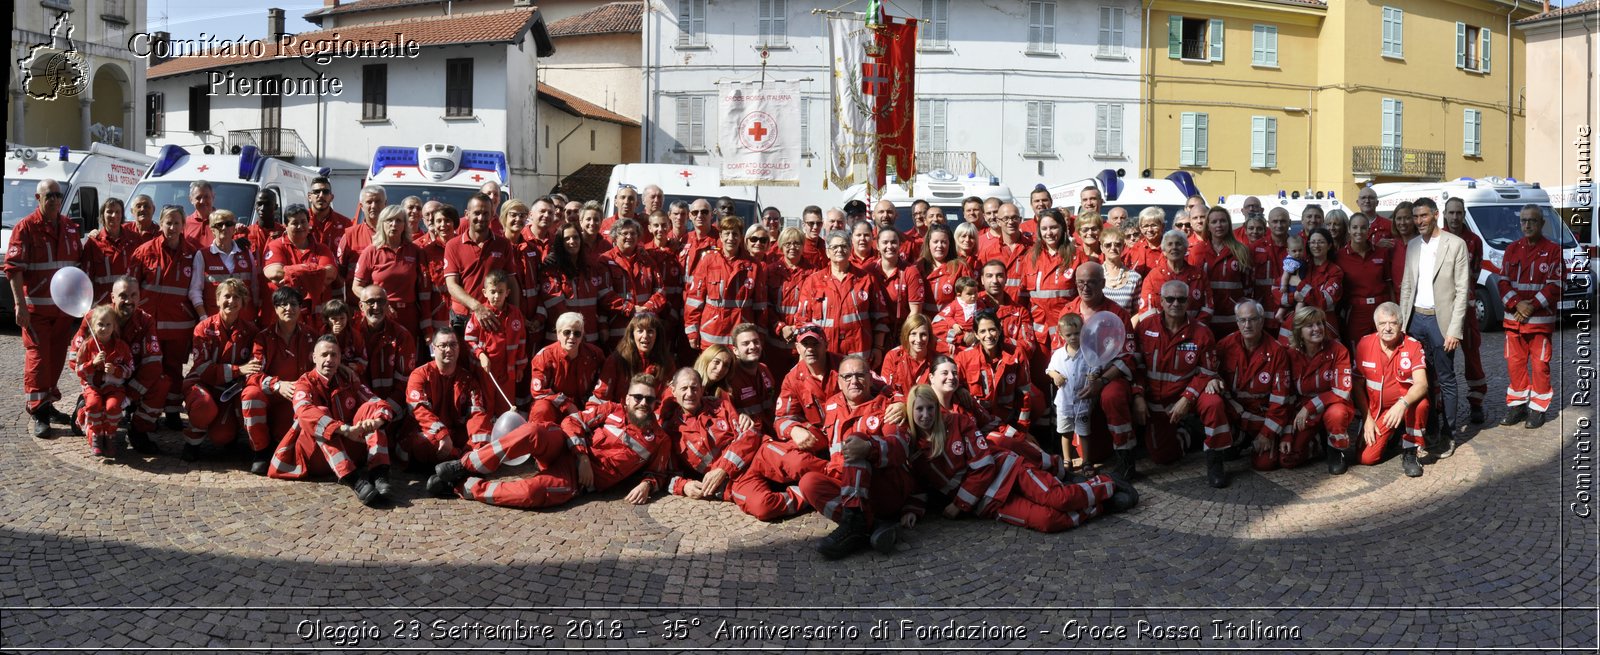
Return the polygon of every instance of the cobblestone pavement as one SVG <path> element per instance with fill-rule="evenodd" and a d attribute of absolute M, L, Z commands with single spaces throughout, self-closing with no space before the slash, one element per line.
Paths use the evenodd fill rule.
<path fill-rule="evenodd" d="M 340 485 L 266 480 L 246 474 L 237 458 L 215 454 L 195 466 L 177 460 L 178 435 L 159 433 L 166 455 L 98 463 L 81 439 L 58 428 L 47 441 L 31 438 L 18 391 L 0 401 L 0 597 L 0 647 L 10 652 L 60 647 L 363 648 L 618 649 L 648 647 L 713 652 L 729 648 L 928 649 L 1062 648 L 1379 649 L 1595 648 L 1596 644 L 1596 524 L 1572 504 L 1589 498 L 1564 461 L 1593 442 L 1573 435 L 1589 408 L 1567 407 L 1579 384 L 1575 366 L 1558 366 L 1560 417 L 1538 431 L 1498 427 L 1505 381 L 1500 334 L 1489 334 L 1483 352 L 1492 376 L 1488 425 L 1468 431 L 1456 456 L 1429 466 L 1421 479 L 1403 478 L 1396 460 L 1331 478 L 1320 464 L 1260 475 L 1231 462 L 1235 483 L 1223 491 L 1205 487 L 1200 457 L 1149 474 L 1140 508 L 1066 533 L 1048 536 L 984 521 L 929 520 L 909 533 L 899 553 L 825 562 L 810 548 L 832 526 L 813 514 L 766 526 L 723 504 L 666 497 L 636 508 L 607 493 L 558 511 L 524 512 L 424 497 L 420 479 L 407 476 L 398 508 L 366 510 Z M 0 333 L 0 359 L 21 363 L 20 338 Z M 1559 339 L 1562 360 L 1577 357 L 1575 330 Z M 6 388 L 21 389 L 20 365 L 0 371 Z"/>

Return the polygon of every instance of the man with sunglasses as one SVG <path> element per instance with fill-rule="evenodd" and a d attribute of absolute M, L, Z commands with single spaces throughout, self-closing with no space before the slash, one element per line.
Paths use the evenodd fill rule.
<path fill-rule="evenodd" d="M 17 223 L 11 235 L 4 262 L 0 266 L 8 281 L 14 302 L 15 322 L 22 331 L 24 350 L 24 389 L 27 412 L 32 416 L 34 436 L 44 438 L 52 421 L 64 426 L 71 426 L 71 418 L 53 406 L 62 397 L 58 384 L 77 320 L 57 307 L 51 297 L 50 280 L 58 269 L 77 265 L 81 250 L 81 240 L 76 223 L 62 213 L 64 195 L 58 182 L 44 178 L 37 183 L 35 197 L 37 209 Z"/>
<path fill-rule="evenodd" d="M 307 197 L 311 221 L 311 238 L 324 246 L 336 254 L 344 232 L 353 224 L 351 219 L 335 211 L 332 206 L 335 196 L 329 179 L 325 177 L 317 177 L 312 180 Z"/>
<path fill-rule="evenodd" d="M 642 474 L 642 478 L 625 497 L 630 504 L 645 504 L 655 492 L 664 490 L 674 470 L 671 438 L 657 421 L 656 377 L 648 374 L 634 375 L 622 403 L 602 402 L 565 418 L 559 425 L 537 420 L 480 445 L 460 458 L 440 463 L 425 485 L 430 493 L 445 497 L 453 491 L 461 497 L 493 505 L 531 509 L 557 506 L 568 502 L 582 491 L 605 491 Z M 485 480 L 509 460 L 527 455 L 537 461 L 539 474 L 512 480 Z"/>
<path fill-rule="evenodd" d="M 693 280 L 692 275 L 704 255 L 720 248 L 718 221 L 707 199 L 696 199 L 689 205 L 688 213 L 693 229 L 683 240 L 684 244 L 681 261 L 685 275 L 683 287 L 688 290 Z"/>
<path fill-rule="evenodd" d="M 809 268 L 816 269 L 824 267 L 827 263 L 826 245 L 823 239 L 824 213 L 818 205 L 810 205 L 803 210 L 801 226 L 804 236 L 802 258 Z"/>
<path fill-rule="evenodd" d="M 1170 464 L 1181 458 L 1187 445 L 1178 435 L 1179 423 L 1196 412 L 1204 426 L 1208 484 L 1216 488 L 1227 487 L 1228 481 L 1224 468 L 1225 451 L 1233 442 L 1222 397 L 1208 391 L 1209 385 L 1217 379 L 1218 359 L 1215 339 L 1206 325 L 1189 317 L 1188 305 L 1191 301 L 1188 285 L 1173 279 L 1160 286 L 1161 310 L 1140 320 L 1134 328 L 1134 418 L 1136 423 L 1148 426 L 1144 442 L 1146 451 L 1153 463 L 1160 465 Z"/>

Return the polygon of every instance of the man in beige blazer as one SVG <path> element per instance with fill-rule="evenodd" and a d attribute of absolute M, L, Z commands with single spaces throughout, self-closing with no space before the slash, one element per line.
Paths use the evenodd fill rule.
<path fill-rule="evenodd" d="M 1414 202 L 1412 215 L 1419 232 L 1407 245 L 1404 275 L 1400 291 L 1401 322 L 1406 332 L 1423 345 L 1428 369 L 1432 428 L 1427 449 L 1437 460 L 1449 457 L 1454 451 L 1454 430 L 1457 425 L 1459 389 L 1454 366 L 1454 352 L 1463 341 L 1467 304 L 1472 301 L 1471 292 L 1474 272 L 1469 267 L 1470 256 L 1464 240 L 1438 227 L 1438 204 L 1431 198 L 1423 197 Z"/>

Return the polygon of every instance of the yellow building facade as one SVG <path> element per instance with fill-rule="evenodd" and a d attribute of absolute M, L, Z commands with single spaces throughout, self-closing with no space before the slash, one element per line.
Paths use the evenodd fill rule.
<path fill-rule="evenodd" d="M 1352 197 L 1357 186 L 1369 182 L 1442 180 L 1465 176 L 1517 176 L 1523 169 L 1519 141 L 1522 129 L 1522 34 L 1507 28 L 1511 22 L 1538 13 L 1538 4 L 1480 0 L 1156 0 L 1149 7 L 1143 126 L 1144 161 L 1157 177 L 1178 170 L 1190 171 L 1206 196 L 1312 189 Z"/>

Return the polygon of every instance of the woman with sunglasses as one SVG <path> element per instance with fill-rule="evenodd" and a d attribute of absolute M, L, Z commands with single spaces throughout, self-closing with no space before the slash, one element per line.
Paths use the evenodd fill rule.
<path fill-rule="evenodd" d="M 260 281 L 257 276 L 258 266 L 252 254 L 236 242 L 238 223 L 234 212 L 224 209 L 216 209 L 210 215 L 209 226 L 212 236 L 211 245 L 199 249 L 192 258 L 194 274 L 190 282 L 188 296 L 199 318 L 203 318 L 216 312 L 214 295 L 217 284 L 226 279 L 240 279 L 253 298 L 260 294 Z M 254 305 L 247 301 L 245 305 L 245 313 L 250 316 L 255 310 Z"/>
<path fill-rule="evenodd" d="M 1125 255 L 1127 248 L 1127 237 L 1121 229 L 1107 228 L 1102 230 L 1100 237 L 1100 244 L 1105 257 L 1102 264 L 1105 276 L 1104 296 L 1127 311 L 1130 316 L 1137 311 L 1137 302 L 1143 276 L 1128 265 Z"/>

